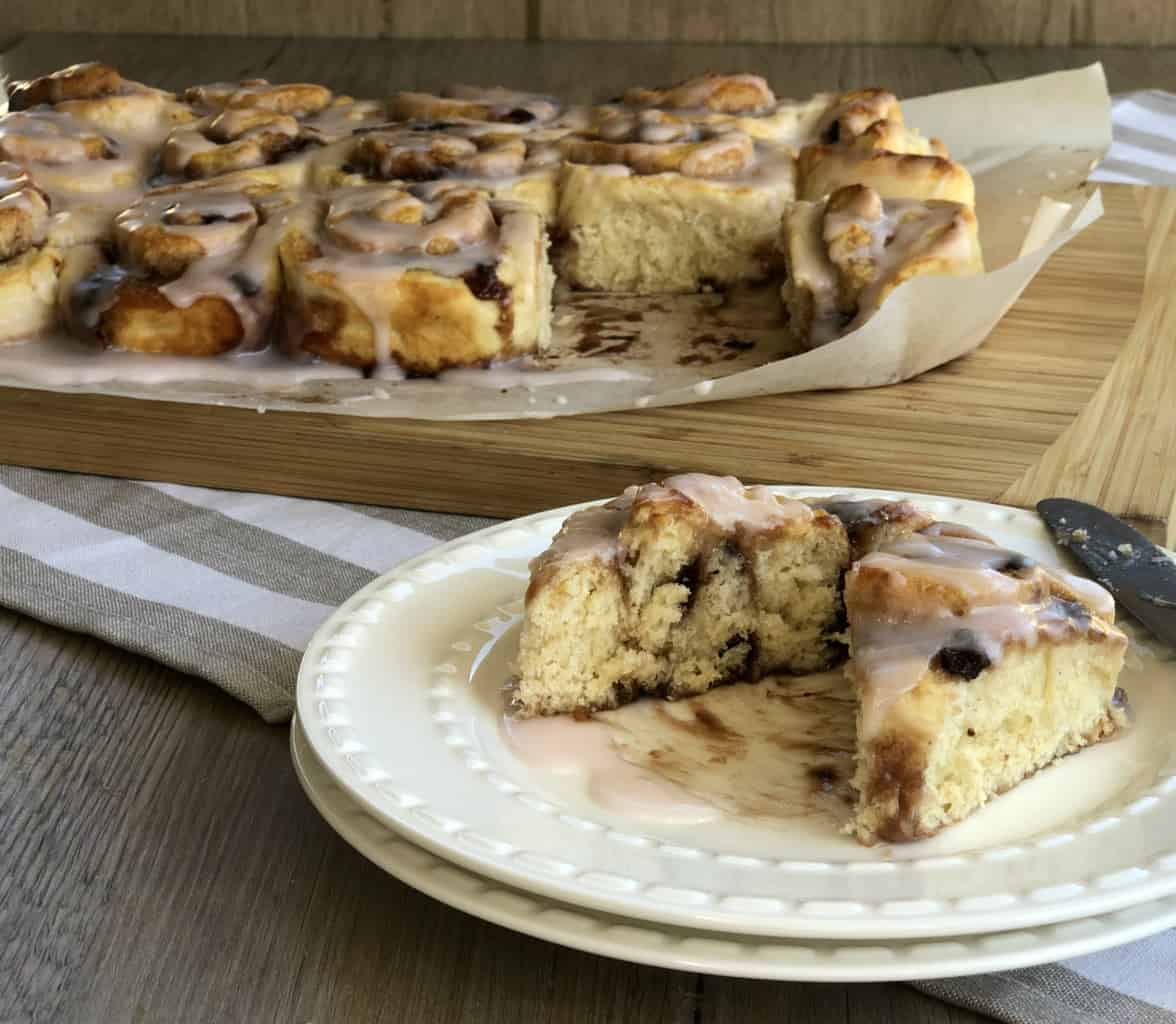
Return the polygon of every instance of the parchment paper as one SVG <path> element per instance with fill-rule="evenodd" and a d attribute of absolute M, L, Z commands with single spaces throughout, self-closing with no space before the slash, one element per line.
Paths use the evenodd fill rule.
<path fill-rule="evenodd" d="M 1103 213 L 1100 195 L 1084 181 L 1110 144 L 1110 101 L 1101 64 L 1085 68 L 903 101 L 906 121 L 926 135 L 941 137 L 975 177 L 980 236 L 988 273 L 968 278 L 923 277 L 901 284 L 864 327 L 815 351 L 799 352 L 785 331 L 777 285 L 706 295 L 645 297 L 567 293 L 556 303 L 554 353 L 535 360 L 499 367 L 448 372 L 435 379 L 399 379 L 388 371 L 366 378 L 354 370 L 320 364 L 296 368 L 267 354 L 200 360 L 92 352 L 68 338 L 54 338 L 0 348 L 0 384 L 194 402 L 378 416 L 435 419 L 515 419 L 667 405 L 819 389 L 872 387 L 904 380 L 964 354 L 980 344 L 1050 256 Z"/>

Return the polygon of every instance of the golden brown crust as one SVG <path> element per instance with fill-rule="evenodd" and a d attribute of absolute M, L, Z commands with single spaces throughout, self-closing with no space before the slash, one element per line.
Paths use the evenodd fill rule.
<path fill-rule="evenodd" d="M 884 202 L 877 189 L 861 184 L 839 188 L 824 201 L 801 201 L 793 205 L 783 219 L 780 249 L 787 264 L 787 277 L 781 293 L 789 313 L 789 327 L 800 342 L 809 347 L 827 343 L 864 324 L 901 283 L 923 275 L 964 276 L 983 272 L 976 219 L 971 207 L 938 200 L 897 199 Z"/>
<path fill-rule="evenodd" d="M 623 101 L 627 106 L 673 109 L 703 109 L 719 113 L 739 114 L 752 113 L 768 109 L 777 99 L 765 79 L 756 75 L 709 72 L 685 80 L 667 88 L 630 88 L 624 94 Z"/>
<path fill-rule="evenodd" d="M 162 167 L 168 174 L 191 179 L 204 179 L 272 164 L 297 147 L 301 137 L 301 126 L 294 117 L 256 108 L 227 108 L 201 125 L 181 128 L 173 132 L 165 143 L 160 155 Z"/>
<path fill-rule="evenodd" d="M 117 287 L 108 306 L 98 320 L 97 335 L 104 344 L 126 350 L 155 354 L 162 353 L 185 356 L 215 356 L 231 351 L 240 344 L 243 324 L 233 306 L 226 299 L 212 295 L 202 296 L 185 308 L 176 307 L 151 283 L 130 278 Z"/>
<path fill-rule="evenodd" d="M 0 262 L 10 260 L 45 242 L 49 227 L 49 210 L 47 198 L 32 182 L 24 171 L 16 165 L 0 162 Z"/>
<path fill-rule="evenodd" d="M 0 344 L 28 339 L 50 330 L 56 322 L 57 297 L 58 285 L 64 264 L 64 256 L 60 250 L 50 245 L 32 247 L 8 260 L 0 261 Z"/>
<path fill-rule="evenodd" d="M 860 805 L 871 809 L 872 833 L 858 836 L 868 846 L 880 841 L 901 842 L 923 838 L 932 834 L 921 829 L 918 811 L 924 788 L 929 741 L 922 737 L 898 733 L 887 733 L 871 741 L 867 749 L 858 753 L 869 767 L 868 773 L 859 794 Z"/>
<path fill-rule="evenodd" d="M 881 499 L 856 500 L 836 495 L 825 498 L 807 499 L 811 505 L 837 518 L 845 527 L 851 547 L 853 561 L 885 544 L 925 528 L 935 521 L 932 516 L 909 501 L 889 501 Z"/>
<path fill-rule="evenodd" d="M 699 141 L 659 144 L 640 142 L 613 142 L 571 136 L 559 144 L 565 159 L 574 164 L 601 165 L 625 165 L 640 175 L 676 172 L 692 177 L 723 179 L 740 176 L 750 168 L 755 158 L 754 144 L 748 136 L 734 132 Z"/>
<path fill-rule="evenodd" d="M 412 122 L 455 122 L 469 124 L 497 124 L 505 126 L 518 126 L 517 130 L 528 131 L 551 123 L 560 112 L 560 104 L 550 96 L 499 88 L 488 88 L 454 85 L 439 94 L 411 91 L 399 91 L 387 103 L 389 120 Z"/>
<path fill-rule="evenodd" d="M 859 755 L 870 768 L 863 784 L 859 774 L 861 806 L 869 807 L 871 827 L 868 831 L 859 826 L 857 836 L 864 845 L 872 846 L 880 842 L 908 842 L 931 838 L 957 822 L 954 818 L 934 827 L 929 826 L 919 811 L 924 792 L 927 757 L 930 742 L 911 735 L 888 733 L 875 739 Z M 1066 756 L 1118 734 L 1119 725 L 1113 713 L 1108 712 L 1081 740 L 1077 747 L 1060 756 Z M 1054 762 L 1055 758 L 999 789 L 990 796 L 1002 795 Z M 953 685 L 949 680 L 940 685 Z"/>
<path fill-rule="evenodd" d="M 974 205 L 974 185 L 966 168 L 944 157 L 894 153 L 882 150 L 864 150 L 851 147 L 817 145 L 803 148 L 798 158 L 798 197 L 807 200 L 818 200 L 848 185 L 868 185 L 887 199 L 909 198 L 927 200 L 946 200 L 969 206 Z"/>
<path fill-rule="evenodd" d="M 24 81 L 15 81 L 9 84 L 9 105 L 11 110 L 18 111 L 42 104 L 54 105 L 65 101 L 100 98 L 120 94 L 134 87 L 134 83 L 129 83 L 111 66 L 97 62 L 88 62 L 73 65 L 48 75 Z"/>
<path fill-rule="evenodd" d="M 36 111 L 28 113 L 13 113 L 0 118 L 0 159 L 24 165 L 38 163 L 54 165 L 63 165 L 89 160 L 111 159 L 115 156 L 110 140 L 64 115 L 50 111 Z"/>
<path fill-rule="evenodd" d="M 334 194 L 313 224 L 286 232 L 279 249 L 286 282 L 287 328 L 299 347 L 331 361 L 365 368 L 392 361 L 410 373 L 433 374 L 454 366 L 476 365 L 528 351 L 541 343 L 543 326 L 535 319 L 545 311 L 536 308 L 544 265 L 542 247 L 534 245 L 542 225 L 537 213 L 520 207 L 493 204 L 478 191 L 454 191 L 429 204 L 394 186 L 375 185 Z M 440 259 L 444 273 L 431 269 Z M 488 255 L 471 259 L 480 249 Z M 526 308 L 516 305 L 521 294 Z"/>
<path fill-rule="evenodd" d="M 870 131 L 873 125 L 884 122 L 898 127 L 902 126 L 902 114 L 896 97 L 890 91 L 878 88 L 867 88 L 847 91 L 839 94 L 821 120 L 819 127 L 819 138 L 822 143 L 833 144 L 846 143 Z"/>
<path fill-rule="evenodd" d="M 276 114 L 304 117 L 321 112 L 332 102 L 334 94 L 324 86 L 310 83 L 271 84 L 266 79 L 248 79 L 233 83 L 214 83 L 187 88 L 183 94 L 184 100 L 197 106 L 212 110 L 252 108 Z"/>
<path fill-rule="evenodd" d="M 388 111 L 391 119 L 405 121 L 495 121 L 495 112 L 491 104 L 411 92 L 402 92 L 388 100 Z"/>

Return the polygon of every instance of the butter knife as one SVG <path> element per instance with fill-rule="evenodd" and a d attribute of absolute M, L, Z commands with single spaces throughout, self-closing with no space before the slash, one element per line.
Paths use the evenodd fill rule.
<path fill-rule="evenodd" d="M 1119 518 L 1093 505 L 1071 499 L 1053 498 L 1038 502 L 1036 509 L 1059 543 L 1088 569 L 1091 575 L 1113 595 L 1116 601 L 1165 644 L 1176 647 L 1176 564 L 1164 551 Z"/>

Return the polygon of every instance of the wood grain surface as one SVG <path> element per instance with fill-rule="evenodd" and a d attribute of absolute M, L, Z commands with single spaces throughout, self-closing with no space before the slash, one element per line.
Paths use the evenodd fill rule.
<path fill-rule="evenodd" d="M 1126 515 L 1141 515 L 1168 521 L 1167 546 L 1176 545 L 1176 403 L 1173 399 L 1173 384 L 1176 380 L 1176 310 L 1170 298 L 1176 293 L 1176 189 L 1135 189 L 1148 241 L 1146 274 L 1141 311 L 1116 362 L 1095 395 L 1046 453 L 1001 497 L 1012 504 L 1029 504 L 1047 495 L 1078 497 Z"/>
<path fill-rule="evenodd" d="M 337 0 L 331 3 L 290 0 L 208 0 L 199 4 L 173 0 L 126 0 L 117 4 L 98 4 L 81 0 L 7 0 L 0 10 L 0 34 L 24 32 L 119 32 L 234 35 L 285 34 L 297 37 L 416 37 L 855 44 L 976 44 L 1021 46 L 1132 45 L 1151 46 L 1176 43 L 1176 8 L 1162 0 L 1000 0 L 968 5 L 941 0 L 914 0 L 885 4 L 864 0 L 833 0 L 820 4 L 793 0 L 645 0 L 505 0 L 499 3 L 447 0 L 423 3 L 406 0 Z"/>
<path fill-rule="evenodd" d="M 286 736 L 210 685 L 98 642 L 0 610 L 0 1021 L 6 1022 L 349 1022 L 641 1024 L 816 1024 L 965 1024 L 982 1020 L 898 985 L 826 986 L 728 980 L 634 966 L 569 951 L 518 935 L 444 907 L 385 876 L 333 834 L 302 795 L 289 764 Z M 103 52 L 133 73 L 169 84 L 269 70 L 273 77 L 314 77 L 370 94 L 374 82 L 456 78 L 454 68 L 494 68 L 505 80 L 524 85 L 540 67 L 550 80 L 581 88 L 609 79 L 724 62 L 776 69 L 786 81 L 790 50 L 766 54 L 749 48 L 484 46 L 437 42 L 413 52 L 372 42 L 335 44 L 274 41 L 75 39 L 30 39 L 0 56 L 0 67 L 23 75 Z M 898 48 L 880 50 L 821 48 L 797 59 L 797 67 L 827 83 L 886 79 L 908 94 L 975 83 L 1006 67 L 1008 76 L 1085 62 L 1089 52 L 996 53 Z M 1176 87 L 1176 59 L 1170 51 L 1105 54 L 1114 88 Z M 79 426 L 67 415 L 57 423 L 59 447 L 75 443 Z M 131 418 L 110 424 L 110 445 L 146 424 Z M 259 418 L 247 415 L 235 429 L 246 447 Z M 422 460 L 447 457 L 440 444 L 419 455 Z M 296 449 L 304 440 L 295 429 L 287 443 Z"/>
<path fill-rule="evenodd" d="M 1085 458 L 1088 436 L 1104 441 L 1096 412 L 1059 453 L 1054 446 L 1116 366 L 1108 394 L 1116 398 L 1123 429 L 1133 423 L 1132 381 L 1144 379 L 1148 355 L 1165 337 L 1147 333 L 1142 319 L 1130 353 L 1120 351 L 1136 319 L 1144 277 L 1143 223 L 1131 188 L 1106 189 L 1107 215 L 1053 258 L 981 349 L 906 383 L 869 390 L 811 392 L 543 420 L 448 422 L 283 412 L 258 416 L 255 410 L 0 388 L 0 460 L 46 468 L 445 511 L 507 516 L 615 493 L 632 483 L 686 470 L 732 473 L 751 481 L 882 487 L 1029 503 L 1053 477 L 1026 478 L 1048 453 L 1057 460 Z M 1175 485 L 1150 448 L 1172 423 L 1156 378 L 1149 378 L 1156 423 L 1140 437 L 1141 450 L 1131 463 L 1132 487 L 1098 494 L 1111 509 L 1156 517 L 1166 515 Z M 1149 309 L 1166 310 L 1164 282 L 1156 280 Z"/>
<path fill-rule="evenodd" d="M 978 351 L 904 384 L 877 389 L 770 396 L 676 407 L 528 421 L 446 422 L 281 412 L 259 416 L 254 410 L 0 388 L 0 461 L 219 487 L 506 517 L 619 492 L 630 484 L 685 470 L 733 473 L 747 480 L 893 488 L 993 500 L 1031 469 L 1088 403 L 1114 363 L 1136 316 L 1143 278 L 1140 218 L 1130 188 L 1108 190 L 1108 214 L 1052 260 L 988 341 Z"/>
<path fill-rule="evenodd" d="M 1128 0 L 1112 4 L 1101 0 L 993 0 L 978 4 L 962 4 L 939 0 L 911 0 L 901 3 L 878 3 L 873 0 L 836 0 L 822 4 L 773 0 L 609 0 L 605 3 L 584 4 L 569 0 L 540 0 L 539 37 L 544 39 L 667 40 L 706 42 L 747 42 L 909 44 L 915 43 L 1056 46 L 1135 44 L 1152 45 L 1176 42 L 1176 10 L 1159 0 Z"/>

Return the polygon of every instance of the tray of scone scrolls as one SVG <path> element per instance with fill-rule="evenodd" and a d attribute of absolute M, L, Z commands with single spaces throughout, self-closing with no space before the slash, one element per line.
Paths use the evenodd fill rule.
<path fill-rule="evenodd" d="M 493 87 L 454 86 L 437 95 L 405 91 L 370 101 L 339 95 L 322 84 L 249 81 L 196 85 L 173 94 L 124 78 L 109 65 L 84 64 L 8 86 L 8 110 L 0 119 L 0 384 L 196 401 L 437 418 L 546 416 L 831 387 L 867 387 L 907 378 L 969 351 L 981 342 L 1051 253 L 1100 214 L 1101 206 L 1084 178 L 1109 141 L 1108 97 L 1099 66 L 903 102 L 881 87 L 782 99 L 756 74 L 706 74 L 666 88 L 634 87 L 608 102 L 570 107 L 554 97 Z"/>

